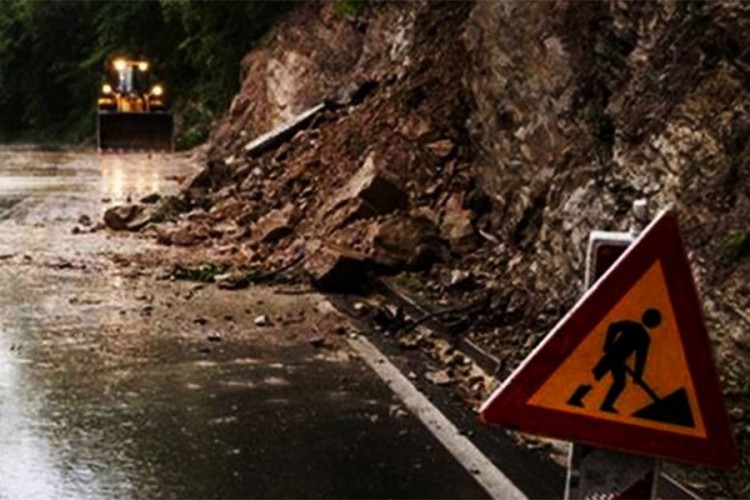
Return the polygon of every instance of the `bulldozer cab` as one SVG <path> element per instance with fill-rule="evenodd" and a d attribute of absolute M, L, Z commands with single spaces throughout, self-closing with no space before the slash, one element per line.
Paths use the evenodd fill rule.
<path fill-rule="evenodd" d="M 151 80 L 150 65 L 149 61 L 117 58 L 108 63 L 98 103 L 97 130 L 97 143 L 100 151 L 171 151 L 173 147 L 173 118 L 166 108 L 164 87 L 160 84 L 153 84 Z"/>

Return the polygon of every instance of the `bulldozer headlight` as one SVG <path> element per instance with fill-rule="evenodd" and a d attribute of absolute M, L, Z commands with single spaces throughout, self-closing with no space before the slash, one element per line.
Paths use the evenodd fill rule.
<path fill-rule="evenodd" d="M 160 85 L 155 85 L 151 90 L 151 94 L 155 96 L 162 96 L 164 92 L 164 90 L 162 86 Z"/>
<path fill-rule="evenodd" d="M 112 93 L 113 90 L 110 84 L 104 84 L 102 87 L 102 92 L 104 95 L 108 95 Z"/>
<path fill-rule="evenodd" d="M 147 71 L 149 67 L 149 63 L 145 61 L 142 61 L 138 63 L 138 66 L 139 70 L 143 72 Z"/>
<path fill-rule="evenodd" d="M 119 72 L 120 72 L 126 69 L 127 63 L 124 59 L 117 59 L 113 61 L 113 65 L 115 69 Z"/>

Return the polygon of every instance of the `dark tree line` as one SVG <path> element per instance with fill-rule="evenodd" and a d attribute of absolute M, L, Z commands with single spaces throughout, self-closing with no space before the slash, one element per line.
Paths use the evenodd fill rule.
<path fill-rule="evenodd" d="M 211 121 L 226 107 L 239 85 L 239 63 L 243 55 L 257 43 L 276 18 L 290 7 L 289 3 L 261 1 L 200 1 L 178 0 L 116 1 L 70 1 L 4 0 L 0 3 L 0 141 L 81 142 L 93 136 L 95 103 L 105 63 L 114 53 L 149 58 L 155 72 L 166 84 L 182 134 L 179 143 L 190 145 L 204 139 Z"/>

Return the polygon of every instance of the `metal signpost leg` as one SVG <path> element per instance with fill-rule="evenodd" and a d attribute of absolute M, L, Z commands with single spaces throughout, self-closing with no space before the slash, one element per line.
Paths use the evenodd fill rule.
<path fill-rule="evenodd" d="M 573 443 L 569 456 L 565 495 L 565 499 L 634 499 L 655 498 L 659 465 L 658 461 L 652 458 L 644 457 Z M 634 240 L 634 234 L 593 231 L 590 236 L 586 260 L 586 271 L 585 286 L 587 290 L 617 259 Z"/>

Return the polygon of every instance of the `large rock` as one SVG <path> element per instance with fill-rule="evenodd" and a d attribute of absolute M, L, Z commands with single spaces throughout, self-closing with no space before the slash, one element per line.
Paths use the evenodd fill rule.
<path fill-rule="evenodd" d="M 316 287 L 324 291 L 337 292 L 344 292 L 356 290 L 362 285 L 365 275 L 370 267 L 369 259 L 365 255 L 350 249 L 338 246 L 321 244 L 320 242 L 313 242 L 308 248 L 308 258 L 305 263 L 304 267 Z"/>
<path fill-rule="evenodd" d="M 441 240 L 437 226 L 429 219 L 422 215 L 411 216 L 403 215 L 393 215 L 373 228 L 372 244 L 373 250 L 373 260 L 377 264 L 398 270 L 405 269 L 418 270 L 427 268 L 442 256 L 444 246 Z"/>
<path fill-rule="evenodd" d="M 259 219 L 253 228 L 253 235 L 256 240 L 265 243 L 272 243 L 277 241 L 292 233 L 296 219 L 297 211 L 295 205 L 290 203 L 281 209 L 274 210 Z"/>
<path fill-rule="evenodd" d="M 407 208 L 409 200 L 408 194 L 383 172 L 383 168 L 377 165 L 374 154 L 370 154 L 366 159 L 363 165 L 342 189 L 331 203 L 327 211 L 329 214 L 348 203 L 355 208 L 349 218 L 351 220 L 390 213 L 396 210 Z"/>

